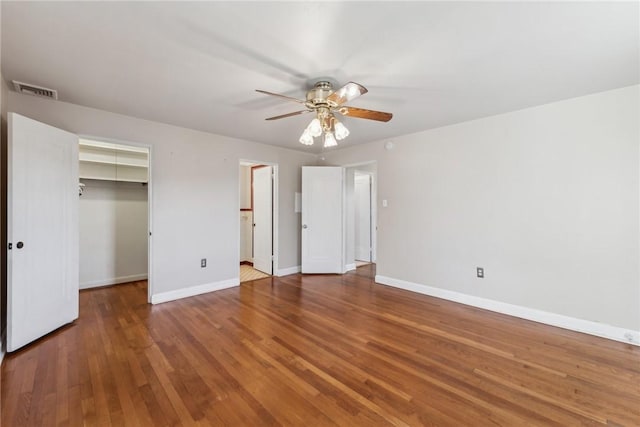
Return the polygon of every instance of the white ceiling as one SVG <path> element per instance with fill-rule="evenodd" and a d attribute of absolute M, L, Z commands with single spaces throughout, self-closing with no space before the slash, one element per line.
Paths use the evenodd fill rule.
<path fill-rule="evenodd" d="M 633 84 L 639 83 L 639 2 L 612 3 L 418 2 L 206 2 L 184 3 L 154 2 L 2 2 L 2 77 L 58 89 L 60 100 L 123 114 L 274 145 L 315 152 L 322 150 L 319 140 L 313 147 L 304 147 L 296 141 L 312 116 L 304 115 L 268 122 L 264 118 L 301 109 L 299 104 L 256 93 L 256 88 L 302 98 L 308 87 L 322 76 L 341 84 L 355 80 L 370 91 L 348 105 L 395 113 L 388 124 L 352 118 L 342 120 L 352 133 L 340 146 L 359 144 Z"/>

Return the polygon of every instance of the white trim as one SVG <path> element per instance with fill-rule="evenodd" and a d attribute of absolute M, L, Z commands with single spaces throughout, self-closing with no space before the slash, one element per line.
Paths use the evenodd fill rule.
<path fill-rule="evenodd" d="M 151 296 L 151 304 L 157 304 L 180 299 L 229 288 L 237 286 L 240 284 L 239 277 L 238 277 L 217 282 L 209 283 L 171 291 L 156 294 Z"/>
<path fill-rule="evenodd" d="M 6 327 L 5 329 L 0 336 L 0 369 L 2 364 L 4 357 L 6 353 L 5 345 L 6 341 Z"/>
<path fill-rule="evenodd" d="M 277 270 L 276 274 L 274 274 L 278 277 L 286 276 L 289 275 L 299 273 L 301 272 L 301 266 L 293 266 L 295 267 L 291 267 Z"/>
<path fill-rule="evenodd" d="M 148 275 L 147 282 L 147 302 L 151 304 L 151 298 L 154 291 L 154 284 L 153 265 L 154 259 L 153 242 L 152 240 L 153 236 L 152 232 L 153 228 L 153 203 L 153 196 L 154 180 L 152 177 L 154 169 L 153 165 L 154 155 L 154 150 L 149 144 L 148 149 L 148 165 L 147 200 L 147 215 L 148 221 L 147 228 L 147 253 L 148 257 L 147 270 Z"/>
<path fill-rule="evenodd" d="M 342 239 L 341 252 L 342 252 L 340 256 L 342 263 L 342 274 L 344 274 L 348 271 L 350 271 L 347 262 L 347 217 L 347 176 L 345 167 L 341 167 L 341 180 L 342 204 L 341 211 L 342 209 L 341 226 L 341 241 Z"/>
<path fill-rule="evenodd" d="M 80 284 L 79 289 L 88 289 L 97 287 L 106 286 L 124 283 L 142 280 L 147 280 L 148 276 L 145 272 L 144 274 L 133 275 L 127 276 L 122 276 L 114 278 L 104 279 L 85 282 Z"/>
<path fill-rule="evenodd" d="M 605 338 L 630 344 L 640 346 L 640 331 L 632 330 L 605 324 L 544 311 L 465 294 L 384 276 L 376 275 L 375 282 L 381 284 L 464 304 L 524 319 Z"/>
<path fill-rule="evenodd" d="M 346 270 L 347 271 L 351 271 L 356 269 L 357 267 L 355 263 L 350 263 L 352 264 L 346 264 L 345 268 Z"/>

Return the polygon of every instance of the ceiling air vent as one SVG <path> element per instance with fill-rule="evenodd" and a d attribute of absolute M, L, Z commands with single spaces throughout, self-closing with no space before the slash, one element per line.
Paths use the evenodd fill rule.
<path fill-rule="evenodd" d="M 49 98 L 57 100 L 58 98 L 58 94 L 56 90 L 30 84 L 24 83 L 17 81 L 13 80 L 14 87 L 17 92 L 30 95 L 41 97 Z"/>

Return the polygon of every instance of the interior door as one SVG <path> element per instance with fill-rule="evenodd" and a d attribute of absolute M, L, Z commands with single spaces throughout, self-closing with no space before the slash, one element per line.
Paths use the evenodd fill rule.
<path fill-rule="evenodd" d="M 7 239 L 9 243 L 7 273 L 7 351 L 13 351 L 77 318 L 79 309 L 78 220 L 78 137 L 73 134 L 13 113 L 8 113 L 8 156 Z"/>
<path fill-rule="evenodd" d="M 268 274 L 273 274 L 273 264 L 272 260 L 273 248 L 273 220 L 272 222 L 273 210 L 272 202 L 273 191 L 272 184 L 273 182 L 271 166 L 252 168 L 253 180 L 253 213 L 254 217 L 253 246 L 254 250 L 253 259 L 253 264 L 254 268 Z"/>
<path fill-rule="evenodd" d="M 354 182 L 354 191 L 355 239 L 355 259 L 361 261 L 366 261 L 371 262 L 371 247 L 372 249 L 371 239 L 371 176 L 367 174 L 361 174 L 356 172 Z"/>
<path fill-rule="evenodd" d="M 343 252 L 343 182 L 344 170 L 340 167 L 302 167 L 302 273 L 344 273 Z"/>

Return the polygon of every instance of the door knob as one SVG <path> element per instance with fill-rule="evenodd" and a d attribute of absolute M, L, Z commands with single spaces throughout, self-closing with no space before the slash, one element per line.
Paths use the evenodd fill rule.
<path fill-rule="evenodd" d="M 302 227 L 303 229 L 307 229 L 309 227 L 305 224 L 303 224 Z"/>
<path fill-rule="evenodd" d="M 20 241 L 18 242 L 17 242 L 16 246 L 19 250 L 20 249 L 24 246 L 24 243 L 21 241 Z"/>

